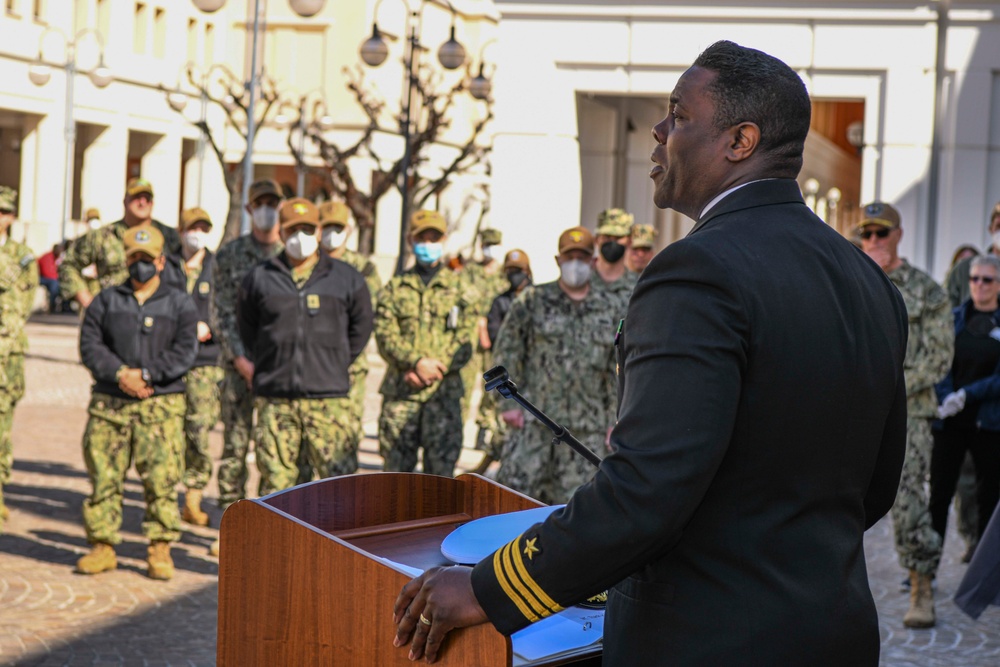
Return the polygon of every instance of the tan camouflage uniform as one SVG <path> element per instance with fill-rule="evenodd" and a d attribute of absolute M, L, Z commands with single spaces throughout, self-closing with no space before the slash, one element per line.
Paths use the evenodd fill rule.
<path fill-rule="evenodd" d="M 364 434 L 362 425 L 367 376 L 369 371 L 369 366 L 366 352 L 362 351 L 349 368 L 349 374 L 351 386 L 350 396 L 353 416 L 358 427 L 355 432 L 357 436 L 356 449 L 360 446 L 360 441 Z M 372 299 L 372 308 L 374 313 L 377 303 L 376 298 L 382 287 L 382 282 L 373 262 L 362 254 L 346 249 L 340 259 L 361 273 L 364 278 Z"/>
<path fill-rule="evenodd" d="M 143 484 L 146 510 L 142 526 L 143 534 L 151 541 L 177 541 L 180 537 L 180 515 L 178 507 L 176 486 L 183 474 L 184 424 L 185 403 L 183 394 L 155 395 L 143 400 L 131 400 L 94 393 L 88 409 L 90 415 L 84 437 L 84 459 L 93 484 L 93 492 L 83 503 L 83 515 L 88 541 L 92 543 L 120 544 L 124 480 L 132 460 Z"/>
<path fill-rule="evenodd" d="M 937 401 L 933 388 L 947 373 L 951 366 L 954 346 L 954 324 L 949 301 L 945 292 L 930 276 L 903 260 L 902 264 L 887 275 L 903 296 L 909 318 L 909 333 L 904 368 L 907 396 L 907 434 L 906 451 L 899 488 L 892 512 L 896 549 L 902 567 L 926 575 L 936 571 L 941 555 L 941 539 L 931 526 L 928 495 L 925 485 L 929 472 L 932 443 L 930 421 L 936 417 Z"/>
<path fill-rule="evenodd" d="M 254 433 L 257 467 L 260 472 L 259 495 L 264 495 L 288 488 L 298 483 L 301 472 L 299 462 L 305 460 L 313 472 L 324 478 L 357 472 L 358 423 L 354 416 L 352 400 L 350 396 L 338 398 L 296 399 L 261 397 L 255 398 L 258 420 Z"/>
<path fill-rule="evenodd" d="M 380 354 L 387 362 L 386 374 L 380 389 L 383 401 L 379 422 L 379 446 L 386 471 L 413 471 L 419 451 L 423 447 L 423 469 L 425 473 L 452 476 L 462 445 L 462 424 L 460 406 L 463 388 L 460 370 L 471 359 L 477 297 L 458 275 L 443 266 L 427 286 L 413 270 L 392 279 L 378 294 L 374 330 Z M 436 358 L 449 367 L 442 380 L 422 389 L 411 388 L 403 379 L 422 357 Z"/>
<path fill-rule="evenodd" d="M 494 354 L 495 364 L 504 366 L 524 397 L 600 456 L 606 455 L 605 441 L 608 429 L 615 423 L 617 406 L 614 341 L 617 323 L 613 309 L 604 292 L 593 289 L 583 301 L 576 302 L 567 297 L 555 281 L 529 288 L 513 304 L 500 330 Z M 551 432 L 526 412 L 524 429 L 508 428 L 497 481 L 548 504 L 566 502 L 576 489 L 592 477 L 596 469 L 589 462 L 562 443 L 553 445 Z M 512 401 L 499 398 L 498 413 L 521 408 Z"/>
<path fill-rule="evenodd" d="M 7 514 L 7 510 L 3 500 L 2 487 L 8 482 L 13 462 L 13 446 L 11 434 L 15 404 L 23 397 L 25 388 L 24 367 L 24 355 L 27 348 L 27 337 L 23 327 L 31 311 L 39 281 L 37 262 L 28 247 L 8 237 L 0 250 L 0 531 Z"/>
<path fill-rule="evenodd" d="M 239 287 L 243 278 L 249 270 L 262 261 L 281 253 L 283 246 L 280 241 L 269 247 L 265 247 L 256 242 L 252 235 L 245 235 L 226 244 L 217 253 L 214 268 L 215 297 L 211 327 L 218 339 L 222 352 L 223 379 L 221 401 L 221 416 L 224 427 L 224 448 L 217 475 L 219 488 L 219 507 L 224 509 L 237 500 L 245 498 L 248 475 L 246 460 L 249 449 L 254 406 L 252 394 L 245 382 L 232 365 L 233 358 L 246 355 L 238 331 L 236 310 Z"/>
<path fill-rule="evenodd" d="M 500 261 L 494 261 L 488 269 L 485 265 L 474 262 L 467 265 L 459 274 L 479 297 L 476 316 L 477 320 L 487 317 L 494 298 L 506 290 L 509 286 Z M 482 349 L 479 344 L 477 331 L 473 331 L 473 357 L 461 372 L 464 388 L 461 411 L 463 423 L 467 418 L 473 391 L 476 386 L 482 386 L 482 373 L 490 367 L 492 356 L 489 350 Z"/>
<path fill-rule="evenodd" d="M 129 277 L 122 238 L 128 227 L 123 219 L 88 232 L 76 240 L 67 251 L 59 268 L 59 279 L 61 295 L 64 300 L 72 300 L 79 291 L 92 289 L 93 283 L 81 274 L 85 267 L 94 264 L 97 270 L 97 281 L 101 289 L 122 284 Z M 154 220 L 153 223 L 164 236 L 164 254 L 178 254 L 181 250 L 180 239 L 176 230 Z"/>

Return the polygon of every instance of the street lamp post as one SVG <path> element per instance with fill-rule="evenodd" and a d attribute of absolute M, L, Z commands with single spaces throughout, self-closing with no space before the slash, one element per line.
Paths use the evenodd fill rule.
<path fill-rule="evenodd" d="M 412 156 L 411 137 L 412 128 L 411 113 L 413 91 L 417 83 L 416 62 L 420 52 L 420 36 L 425 0 L 421 0 L 416 11 L 407 0 L 401 0 L 406 7 L 407 13 L 404 29 L 407 36 L 405 44 L 403 60 L 406 71 L 403 94 L 400 128 L 404 143 L 404 150 L 400 170 L 402 181 L 399 187 L 402 199 L 398 257 L 396 267 L 396 276 L 405 270 L 406 247 L 409 207 L 410 165 Z M 377 67 L 384 62 L 388 54 L 388 48 L 378 28 L 377 19 L 380 0 L 375 4 L 372 36 L 361 45 L 360 52 L 361 58 L 368 66 Z M 454 71 L 465 63 L 465 48 L 455 39 L 455 10 L 449 1 L 445 0 L 452 13 L 452 22 L 449 39 L 438 49 L 438 61 L 446 69 Z"/>
<path fill-rule="evenodd" d="M 247 148 L 242 166 L 243 184 L 241 196 L 241 235 L 250 233 L 250 217 L 247 211 L 249 189 L 253 181 L 253 143 L 256 130 L 255 105 L 259 84 L 257 61 L 258 46 L 263 0 L 254 0 L 251 57 L 251 69 L 248 86 L 249 96 L 247 111 Z M 326 0 L 289 0 L 289 6 L 302 17 L 311 17 L 323 8 Z M 207 13 L 216 11 L 224 6 L 226 0 L 192 0 L 195 7 Z"/>
<path fill-rule="evenodd" d="M 56 33 L 62 38 L 66 55 L 64 66 L 66 82 L 65 101 L 65 123 L 64 127 L 65 145 L 65 164 L 63 188 L 63 216 L 61 234 L 64 243 L 68 237 L 68 228 L 72 213 L 72 189 L 75 157 L 76 125 L 73 115 L 75 76 L 79 68 L 76 61 L 78 43 L 84 36 L 91 35 L 98 41 L 99 51 L 98 64 L 87 73 L 95 87 L 103 88 L 110 84 L 114 77 L 104 61 L 104 44 L 102 36 L 97 30 L 89 28 L 79 30 L 71 41 L 59 28 L 49 27 L 40 35 L 38 58 L 29 68 L 29 78 L 35 85 L 43 86 L 51 79 L 51 67 L 43 61 L 43 52 L 44 40 L 49 33 Z"/>

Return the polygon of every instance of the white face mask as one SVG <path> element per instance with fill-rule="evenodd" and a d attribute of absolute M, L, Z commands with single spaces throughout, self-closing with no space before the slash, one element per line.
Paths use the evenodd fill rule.
<path fill-rule="evenodd" d="M 992 234 L 992 245 L 995 250 L 1000 251 L 1000 230 Z"/>
<path fill-rule="evenodd" d="M 277 222 L 278 218 L 278 214 L 277 209 L 269 206 L 262 206 L 252 210 L 252 222 L 254 227 L 259 230 L 265 232 L 272 230 Z"/>
<path fill-rule="evenodd" d="M 337 228 L 331 225 L 323 229 L 321 244 L 325 251 L 332 251 L 341 247 L 346 242 L 348 230 L 344 228 L 338 231 Z"/>
<path fill-rule="evenodd" d="M 560 264 L 560 272 L 562 281 L 570 288 L 579 288 L 585 285 L 590 281 L 591 273 L 591 267 L 589 263 L 581 260 L 570 260 Z"/>
<path fill-rule="evenodd" d="M 316 253 L 318 249 L 319 244 L 315 234 L 309 234 L 302 231 L 298 231 L 290 236 L 285 242 L 285 250 L 292 259 L 301 260 L 306 258 Z"/>
<path fill-rule="evenodd" d="M 207 235 L 205 232 L 197 231 L 192 231 L 185 233 L 183 239 L 185 248 L 192 253 L 195 253 L 207 246 Z"/>
<path fill-rule="evenodd" d="M 92 218 L 88 221 L 88 225 L 90 229 L 96 229 L 102 226 L 101 220 L 97 218 Z"/>
<path fill-rule="evenodd" d="M 482 255 L 485 261 L 491 261 L 499 258 L 500 253 L 499 250 L 499 246 L 493 245 L 482 247 Z"/>

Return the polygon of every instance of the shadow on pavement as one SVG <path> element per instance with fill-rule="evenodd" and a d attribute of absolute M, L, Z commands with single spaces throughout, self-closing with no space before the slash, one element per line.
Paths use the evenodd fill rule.
<path fill-rule="evenodd" d="M 32 650 L 11 663 L 14 667 L 38 667 L 54 665 L 175 665 L 210 666 L 216 664 L 217 586 L 212 583 L 144 610 L 119 617 L 113 622 L 89 629 L 70 639 L 49 639 L 46 647 Z"/>
<path fill-rule="evenodd" d="M 22 472 L 51 475 L 61 477 L 72 477 L 86 479 L 88 474 L 83 470 L 77 467 L 63 463 L 46 461 L 37 461 L 18 459 L 13 462 L 13 470 Z"/>

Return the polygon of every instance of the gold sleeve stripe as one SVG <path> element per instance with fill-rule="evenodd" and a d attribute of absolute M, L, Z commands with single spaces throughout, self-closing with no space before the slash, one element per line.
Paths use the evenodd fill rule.
<path fill-rule="evenodd" d="M 540 619 L 539 615 L 534 612 L 525 602 L 520 595 L 513 590 L 506 574 L 503 562 L 503 554 L 509 550 L 512 545 L 516 545 L 516 540 L 495 552 L 493 562 L 495 575 L 500 585 L 504 592 L 511 600 L 519 610 L 530 622 L 534 622 Z"/>
<path fill-rule="evenodd" d="M 517 574 L 520 578 L 521 584 L 521 588 L 527 589 L 544 608 L 544 611 L 540 614 L 544 617 L 563 610 L 563 607 L 558 604 L 552 599 L 546 593 L 534 580 L 525 567 L 524 562 L 523 555 L 519 547 L 520 538 L 517 539 L 518 546 L 513 558 Z"/>
<path fill-rule="evenodd" d="M 520 554 L 520 536 L 505 547 L 503 561 L 504 571 L 508 582 L 539 618 L 550 615 L 546 608 L 517 575 L 514 563 Z"/>

